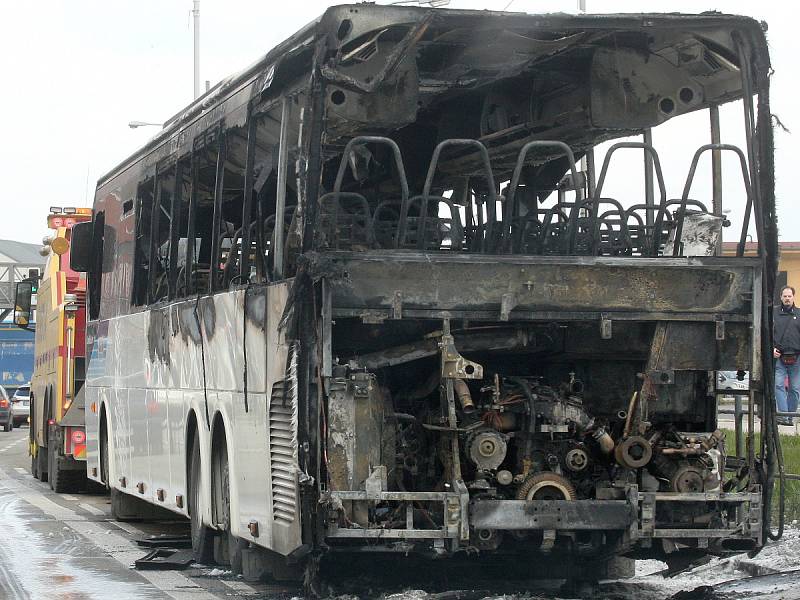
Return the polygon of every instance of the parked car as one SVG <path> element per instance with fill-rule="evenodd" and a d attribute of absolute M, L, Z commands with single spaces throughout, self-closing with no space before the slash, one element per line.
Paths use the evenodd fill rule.
<path fill-rule="evenodd" d="M 737 376 L 738 371 L 717 371 L 717 389 L 722 390 L 730 390 L 734 394 L 739 391 L 744 394 L 749 391 L 749 372 L 745 371 L 741 380 Z"/>
<path fill-rule="evenodd" d="M 9 432 L 13 429 L 13 405 L 4 387 L 0 386 L 0 426 L 2 426 L 4 431 Z"/>
<path fill-rule="evenodd" d="M 17 389 L 11 399 L 13 407 L 13 416 L 14 426 L 19 426 L 20 424 L 28 422 L 30 414 L 30 384 L 17 388 Z"/>

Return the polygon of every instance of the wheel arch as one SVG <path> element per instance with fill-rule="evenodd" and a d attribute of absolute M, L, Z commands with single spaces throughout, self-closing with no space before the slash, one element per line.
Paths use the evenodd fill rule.
<path fill-rule="evenodd" d="M 199 443 L 200 433 L 198 429 L 198 422 L 196 413 L 194 409 L 190 409 L 188 415 L 185 429 L 184 446 L 185 449 L 184 456 L 185 485 L 187 494 L 189 493 L 191 474 L 191 466 L 194 438 L 197 433 Z"/>
<path fill-rule="evenodd" d="M 100 402 L 98 422 L 97 439 L 98 462 L 100 467 L 101 480 L 106 479 L 102 482 L 110 489 L 114 487 L 111 472 L 113 471 L 112 464 L 113 453 L 111 451 L 111 446 L 113 437 L 111 430 L 106 399 Z M 108 469 L 108 473 L 103 473 L 103 453 L 106 454 Z M 103 430 L 105 430 L 105 444 L 103 444 L 102 437 Z"/>

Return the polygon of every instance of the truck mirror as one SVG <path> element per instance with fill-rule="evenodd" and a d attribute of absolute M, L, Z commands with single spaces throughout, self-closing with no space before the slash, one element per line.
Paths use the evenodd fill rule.
<path fill-rule="evenodd" d="M 73 224 L 71 231 L 71 238 L 70 267 L 73 271 L 80 272 L 87 272 L 91 270 L 91 255 L 92 239 L 94 223 L 90 221 Z"/>
<path fill-rule="evenodd" d="M 30 280 L 24 280 L 16 284 L 15 295 L 14 323 L 21 328 L 26 329 L 33 329 L 30 325 L 31 317 L 32 298 L 34 293 L 38 292 L 38 283 Z"/>

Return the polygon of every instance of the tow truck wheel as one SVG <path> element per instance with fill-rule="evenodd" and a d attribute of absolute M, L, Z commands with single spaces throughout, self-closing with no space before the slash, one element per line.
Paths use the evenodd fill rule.
<path fill-rule="evenodd" d="M 48 473 L 50 488 L 57 493 L 62 493 L 67 491 L 64 479 L 64 472 L 60 467 L 57 454 L 55 436 L 50 436 L 48 440 Z"/>
<path fill-rule="evenodd" d="M 33 459 L 37 464 L 37 478 L 43 482 L 48 482 L 47 460 L 47 451 L 45 447 L 37 446 L 35 459 Z"/>
<path fill-rule="evenodd" d="M 39 479 L 38 466 L 38 462 L 36 456 L 31 455 L 31 472 L 32 476 L 36 479 Z"/>
<path fill-rule="evenodd" d="M 76 491 L 81 488 L 81 482 L 85 477 L 84 472 L 75 470 L 64 469 L 59 456 L 58 448 L 61 444 L 54 426 L 51 430 L 51 434 L 48 438 L 47 454 L 48 476 L 51 489 L 57 493 L 67 493 Z"/>

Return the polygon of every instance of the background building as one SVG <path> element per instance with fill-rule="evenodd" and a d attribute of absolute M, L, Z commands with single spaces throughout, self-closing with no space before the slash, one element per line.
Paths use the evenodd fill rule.
<path fill-rule="evenodd" d="M 779 270 L 776 282 L 776 298 L 779 298 L 781 288 L 785 285 L 790 285 L 800 292 L 800 241 L 779 242 Z M 723 242 L 723 255 L 735 255 L 738 242 Z M 749 255 L 754 256 L 758 245 L 754 242 L 747 242 L 745 248 L 745 255 Z M 800 305 L 800 301 L 795 303 Z"/>
<path fill-rule="evenodd" d="M 15 326 L 12 319 L 16 283 L 29 277 L 43 273 L 45 259 L 39 253 L 39 245 L 0 239 L 0 383 L 10 394 L 18 387 L 27 383 L 31 378 L 34 362 L 34 332 L 21 329 Z"/>

